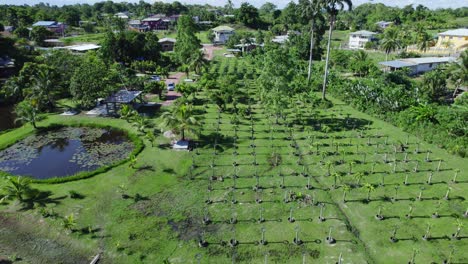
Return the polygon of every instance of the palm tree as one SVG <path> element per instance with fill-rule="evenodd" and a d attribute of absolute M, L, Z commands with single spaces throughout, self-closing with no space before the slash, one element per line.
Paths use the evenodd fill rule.
<path fill-rule="evenodd" d="M 375 189 L 374 185 L 373 185 L 369 183 L 365 183 L 363 187 L 364 188 L 367 190 L 367 197 L 366 199 L 369 203 L 370 199 L 370 196 L 371 192 L 375 190 Z"/>
<path fill-rule="evenodd" d="M 45 99 L 47 103 L 48 107 L 53 108 L 54 106 L 54 102 L 52 98 L 52 91 L 55 87 L 52 74 L 50 68 L 38 68 L 40 69 L 34 77 L 33 80 L 34 80 L 34 84 L 33 89 L 37 96 L 42 99 Z"/>
<path fill-rule="evenodd" d="M 37 105 L 36 100 L 27 101 L 25 100 L 17 104 L 14 111 L 17 117 L 14 122 L 26 122 L 32 124 L 35 129 L 37 129 L 37 127 L 36 122 L 39 121 Z"/>
<path fill-rule="evenodd" d="M 362 172 L 358 172 L 354 174 L 354 177 L 356 180 L 357 181 L 356 184 L 358 186 L 360 185 L 360 181 L 364 178 L 364 173 Z"/>
<path fill-rule="evenodd" d="M 163 121 L 161 124 L 162 128 L 168 127 L 176 132 L 181 133 L 181 139 L 185 141 L 185 133 L 188 132 L 195 134 L 198 132 L 196 128 L 200 125 L 198 121 L 193 114 L 192 105 L 186 104 L 182 104 L 174 108 L 172 112 L 166 112 L 161 115 Z"/>
<path fill-rule="evenodd" d="M 327 52 L 326 59 L 325 69 L 324 74 L 324 78 L 322 94 L 322 100 L 326 100 L 326 92 L 328 73 L 330 55 L 331 41 L 332 33 L 336 19 L 338 13 L 344 9 L 346 5 L 350 11 L 352 8 L 352 0 L 323 0 L 325 9 L 329 16 L 329 24 L 330 24 L 328 36 Z"/>
<path fill-rule="evenodd" d="M 156 139 L 155 134 L 150 131 L 148 131 L 145 136 L 146 140 L 147 138 L 148 140 L 151 144 L 152 147 L 154 147 L 154 142 Z"/>
<path fill-rule="evenodd" d="M 418 36 L 418 41 L 417 45 L 419 50 L 423 52 L 425 52 L 434 44 L 434 40 L 432 36 L 426 32 L 421 32 Z"/>
<path fill-rule="evenodd" d="M 64 227 L 66 229 L 71 231 L 72 230 L 75 225 L 76 227 L 76 221 L 73 214 L 67 215 L 69 216 L 64 217 L 62 224 Z"/>
<path fill-rule="evenodd" d="M 308 83 L 310 83 L 311 76 L 312 70 L 312 63 L 314 43 L 314 20 L 315 18 L 319 13 L 323 7 L 323 3 L 325 3 L 321 0 L 307 0 L 303 10 L 303 16 L 309 18 L 310 18 L 311 27 L 310 31 L 311 35 L 310 42 L 310 52 L 309 56 L 308 75 Z"/>
<path fill-rule="evenodd" d="M 449 67 L 447 69 L 450 74 L 448 75 L 451 82 L 454 83 L 456 88 L 455 90 L 455 94 L 456 92 L 460 86 L 468 84 L 468 49 L 461 53 L 461 54 L 458 62 L 451 63 Z"/>
<path fill-rule="evenodd" d="M 197 51 L 190 57 L 190 61 L 188 63 L 188 67 L 192 70 L 197 74 L 200 74 L 204 68 L 205 70 L 209 63 L 209 62 L 205 57 L 205 55 L 201 50 Z"/>
<path fill-rule="evenodd" d="M 343 187 L 343 203 L 346 203 L 346 195 L 351 189 L 351 188 L 348 184 L 344 184 Z"/>
<path fill-rule="evenodd" d="M 29 179 L 20 176 L 18 177 L 8 177 L 7 180 L 9 184 L 9 185 L 3 187 L 3 191 L 6 192 L 5 199 L 9 199 L 13 198 L 19 200 L 17 201 L 24 202 L 25 200 L 25 196 L 31 191 L 30 184 L 31 183 Z"/>
<path fill-rule="evenodd" d="M 388 54 L 402 47 L 402 43 L 400 39 L 400 34 L 399 30 L 395 27 L 390 27 L 386 29 L 384 33 L 384 37 L 380 45 L 383 50 L 385 51 L 386 55 L 386 62 L 388 59 Z"/>

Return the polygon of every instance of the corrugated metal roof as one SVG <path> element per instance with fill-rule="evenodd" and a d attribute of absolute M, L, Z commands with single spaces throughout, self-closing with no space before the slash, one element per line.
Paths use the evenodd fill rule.
<path fill-rule="evenodd" d="M 395 61 L 390 61 L 380 62 L 379 64 L 389 67 L 396 68 L 400 68 L 414 66 L 417 64 L 411 63 L 410 63 L 398 60 L 393 60 Z"/>
<path fill-rule="evenodd" d="M 234 31 L 234 29 L 228 26 L 218 26 L 218 27 L 211 29 L 214 31 Z"/>
<path fill-rule="evenodd" d="M 390 67 L 394 68 L 398 68 L 414 66 L 422 64 L 439 63 L 444 63 L 451 62 L 456 60 L 456 58 L 452 57 L 423 57 L 421 58 L 411 58 L 395 60 L 391 61 L 381 62 L 379 64 Z"/>
<path fill-rule="evenodd" d="M 39 21 L 35 23 L 31 26 L 51 26 L 57 23 L 56 21 Z"/>
<path fill-rule="evenodd" d="M 356 35 L 369 36 L 376 35 L 377 33 L 364 30 L 359 31 L 350 33 L 352 35 Z"/>
<path fill-rule="evenodd" d="M 468 29 L 466 28 L 459 28 L 461 29 L 456 29 L 447 31 L 440 33 L 439 34 L 439 35 L 446 36 L 459 36 L 464 37 L 468 36 Z"/>
<path fill-rule="evenodd" d="M 172 38 L 163 38 L 158 41 L 159 43 L 164 42 L 171 42 L 175 43 L 176 41 L 176 39 Z"/>

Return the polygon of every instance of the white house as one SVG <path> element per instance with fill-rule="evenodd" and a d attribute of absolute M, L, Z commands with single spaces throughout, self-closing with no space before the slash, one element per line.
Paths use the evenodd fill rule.
<path fill-rule="evenodd" d="M 456 58 L 452 57 L 423 57 L 421 58 L 412 58 L 402 59 L 390 61 L 380 62 L 379 64 L 383 66 L 385 71 L 392 71 L 404 68 L 410 68 L 410 75 L 415 75 L 430 71 L 438 67 L 439 65 L 447 63 L 456 61 Z"/>
<path fill-rule="evenodd" d="M 218 43 L 225 44 L 228 40 L 235 32 L 236 31 L 232 28 L 228 26 L 219 26 L 217 27 L 212 29 L 214 33 L 215 36 L 213 41 L 216 43 Z"/>
<path fill-rule="evenodd" d="M 364 49 L 366 43 L 371 41 L 375 39 L 375 37 L 374 36 L 378 33 L 363 30 L 362 31 L 358 31 L 356 32 L 350 33 L 349 44 L 349 48 L 352 49 Z"/>

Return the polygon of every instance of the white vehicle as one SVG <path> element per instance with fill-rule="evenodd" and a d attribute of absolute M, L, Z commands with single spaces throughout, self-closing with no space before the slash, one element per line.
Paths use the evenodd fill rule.
<path fill-rule="evenodd" d="M 175 89 L 175 84 L 173 83 L 169 83 L 167 86 L 167 90 L 170 91 L 174 91 Z"/>

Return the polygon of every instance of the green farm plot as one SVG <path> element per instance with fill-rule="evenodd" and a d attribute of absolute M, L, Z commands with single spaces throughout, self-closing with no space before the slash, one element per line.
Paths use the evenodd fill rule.
<path fill-rule="evenodd" d="M 18 204 L 0 205 L 2 224 L 17 218 L 29 229 L 12 227 L 20 236 L 11 233 L 0 246 L 0 256 L 8 254 L 26 229 L 45 252 L 58 252 L 61 248 L 40 242 L 55 237 L 77 255 L 68 260 L 57 254 L 50 256 L 41 253 L 40 259 L 50 263 L 78 263 L 80 258 L 103 252 L 102 263 L 238 263 L 286 263 L 407 263 L 413 259 L 417 263 L 438 263 L 450 259 L 451 263 L 467 263 L 468 255 L 464 250 L 468 245 L 466 209 L 467 169 L 466 159 L 453 156 L 442 150 L 379 120 L 357 111 L 333 98 L 334 107 L 327 109 L 318 109 L 303 103 L 298 98 L 290 100 L 289 106 L 278 120 L 259 102 L 254 69 L 245 59 L 225 58 L 215 60 L 209 72 L 236 75 L 243 99 L 236 107 L 229 105 L 225 111 L 219 113 L 217 105 L 209 103 L 204 92 L 197 94 L 197 100 L 206 104 L 194 106 L 202 125 L 192 152 L 171 151 L 168 139 L 159 134 L 153 148 L 145 138 L 146 146 L 138 156 L 135 168 L 125 164 L 88 179 L 58 184 L 33 184 L 38 188 L 51 192 L 61 200 L 56 204 L 47 204 L 45 209 L 55 212 L 59 217 L 45 217 L 40 208 L 23 212 Z M 39 124 L 56 123 L 104 123 L 137 133 L 132 125 L 120 119 L 51 116 Z M 0 146 L 8 145 L 15 137 L 31 133 L 31 127 L 26 126 L 0 136 Z M 73 213 L 76 218 L 76 230 L 67 236 L 62 225 L 62 217 Z M 15 252 L 25 260 L 34 258 L 29 244 Z M 68 198 L 71 191 L 81 194 L 83 199 Z M 157 117 L 150 122 L 154 130 L 160 121 Z M 38 223 L 37 232 L 27 222 Z M 48 227 L 52 232 L 44 234 Z"/>

